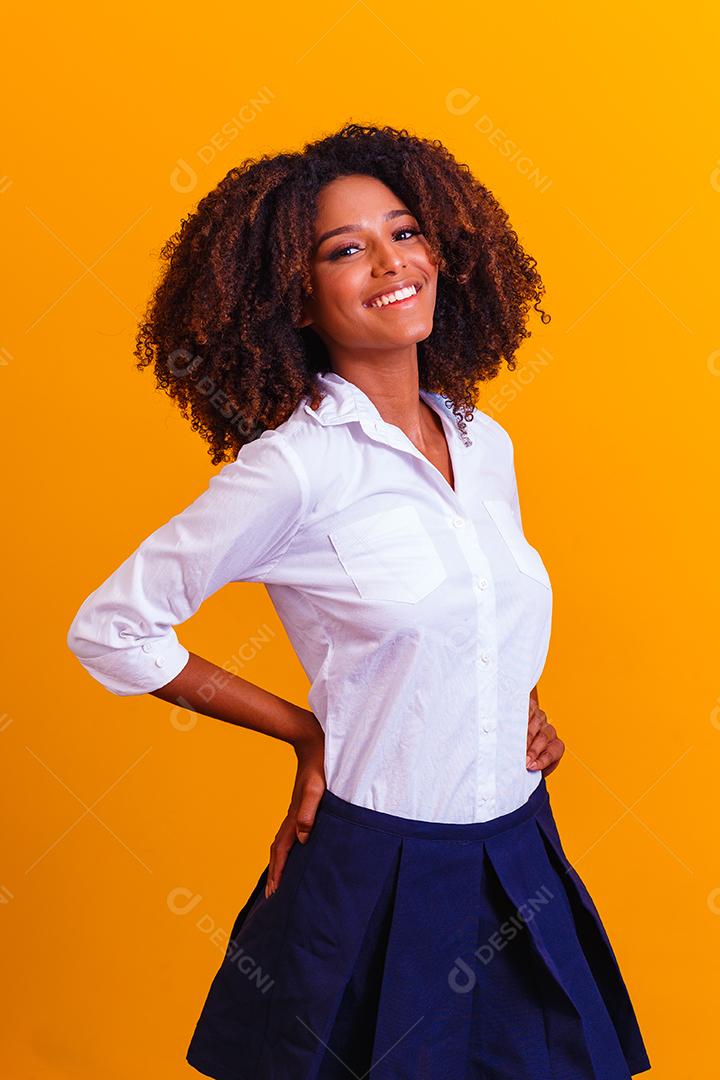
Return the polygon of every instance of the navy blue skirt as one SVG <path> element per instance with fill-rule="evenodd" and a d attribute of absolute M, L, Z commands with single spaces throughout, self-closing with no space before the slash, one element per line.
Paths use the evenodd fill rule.
<path fill-rule="evenodd" d="M 466 824 L 417 821 L 357 806 L 325 790 L 307 844 L 293 844 L 277 892 L 265 898 L 266 867 L 233 926 L 223 961 L 213 980 L 185 1056 L 191 1067 L 217 1080 L 359 1080 L 489 1080 L 624 1080 L 651 1067 L 637 1019 L 613 950 L 592 898 L 562 849 L 544 776 L 524 806 L 490 821 Z"/>

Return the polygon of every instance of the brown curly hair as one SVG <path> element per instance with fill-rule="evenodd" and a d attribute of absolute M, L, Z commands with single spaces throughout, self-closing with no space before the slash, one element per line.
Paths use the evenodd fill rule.
<path fill-rule="evenodd" d="M 496 198 L 438 141 L 412 136 L 407 130 L 348 123 L 337 133 L 305 145 L 302 151 L 248 158 L 232 170 L 198 204 L 160 251 L 167 264 L 140 324 L 134 353 L 140 370 L 153 362 L 158 388 L 165 390 L 210 447 L 213 465 L 235 457 L 243 445 L 286 420 L 306 394 L 315 408 L 322 396 L 313 375 L 332 369 L 327 349 L 311 327 L 298 328 L 305 298 L 312 294 L 311 272 L 316 199 L 322 186 L 342 175 L 367 174 L 385 183 L 416 217 L 429 246 L 438 256 L 438 283 L 432 334 L 417 344 L 419 385 L 448 399 L 463 431 L 477 399 L 476 383 L 496 377 L 504 357 L 510 370 L 516 367 L 514 355 L 523 338 L 531 335 L 524 325 L 531 302 L 546 323 L 550 317 L 538 306 L 545 287 Z"/>

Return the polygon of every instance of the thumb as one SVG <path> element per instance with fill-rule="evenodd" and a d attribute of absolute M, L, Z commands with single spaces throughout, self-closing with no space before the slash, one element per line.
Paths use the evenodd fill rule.
<path fill-rule="evenodd" d="M 296 834 L 297 838 L 301 843 L 305 843 L 309 837 L 310 832 L 314 824 L 316 807 L 315 802 L 312 796 L 308 797 L 306 796 L 301 801 L 298 811 L 296 821 Z"/>

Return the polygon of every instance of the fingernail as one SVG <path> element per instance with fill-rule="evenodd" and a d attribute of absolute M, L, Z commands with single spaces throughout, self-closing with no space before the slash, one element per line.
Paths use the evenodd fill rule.
<path fill-rule="evenodd" d="M 529 766 L 530 769 L 535 770 L 539 767 L 539 763 L 537 761 L 533 761 Z"/>
<path fill-rule="evenodd" d="M 533 760 L 529 753 L 526 757 L 526 766 L 529 767 L 532 760 Z"/>

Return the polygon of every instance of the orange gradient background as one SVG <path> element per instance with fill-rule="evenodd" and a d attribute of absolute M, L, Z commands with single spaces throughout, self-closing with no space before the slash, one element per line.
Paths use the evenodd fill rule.
<path fill-rule="evenodd" d="M 698 1080 L 713 1075 L 720 961 L 718 571 L 720 344 L 717 261 L 720 201 L 718 13 L 706 4 L 579 9 L 572 4 L 388 6 L 372 1 L 251 6 L 129 3 L 103 10 L 78 4 L 24 6 L 6 17 L 5 100 L 0 213 L 6 238 L 0 351 L 6 496 L 3 677 L 0 701 L 5 835 L 0 887 L 4 964 L 0 1071 L 13 1080 L 173 1080 L 191 1076 L 184 1053 L 234 919 L 265 864 L 294 780 L 294 754 L 284 743 L 170 706 L 148 695 L 115 697 L 89 677 L 66 647 L 66 631 L 80 603 L 150 532 L 196 498 L 213 473 L 205 445 L 131 357 L 136 327 L 158 272 L 160 247 L 200 198 L 243 158 L 300 147 L 350 121 L 396 125 L 442 141 L 496 194 L 544 278 L 547 326 L 534 314 L 514 372 L 481 386 L 478 403 L 512 434 L 525 532 L 544 557 L 554 587 L 554 629 L 538 698 L 568 748 L 548 783 L 564 846 L 599 906 L 633 999 L 657 1080 Z M 305 707 L 308 684 L 262 585 L 243 584 L 219 591 L 177 632 L 188 648 Z"/>

